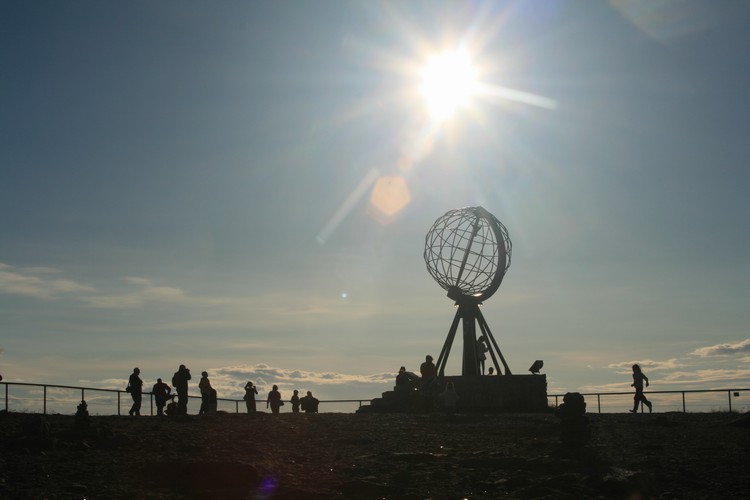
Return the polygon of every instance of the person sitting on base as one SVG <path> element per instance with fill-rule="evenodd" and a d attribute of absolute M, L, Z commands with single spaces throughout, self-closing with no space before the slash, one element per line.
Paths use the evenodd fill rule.
<path fill-rule="evenodd" d="M 419 378 L 415 373 L 406 371 L 405 367 L 401 366 L 398 373 L 396 377 L 395 391 L 406 391 L 414 389 L 414 382 L 418 380 Z"/>

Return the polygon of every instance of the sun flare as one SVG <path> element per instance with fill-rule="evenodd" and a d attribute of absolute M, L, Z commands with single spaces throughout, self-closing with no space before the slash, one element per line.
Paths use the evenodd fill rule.
<path fill-rule="evenodd" d="M 429 112 L 434 120 L 443 121 L 452 117 L 457 111 L 471 103 L 477 92 L 479 86 L 477 70 L 465 51 L 451 51 L 432 56 L 421 71 L 421 81 L 420 92 L 424 98 Z"/>

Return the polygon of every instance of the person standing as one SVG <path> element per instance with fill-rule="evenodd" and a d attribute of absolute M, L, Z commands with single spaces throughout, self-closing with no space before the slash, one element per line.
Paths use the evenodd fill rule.
<path fill-rule="evenodd" d="M 280 407 L 283 403 L 281 400 L 281 395 L 279 391 L 277 385 L 273 385 L 272 391 L 269 392 L 267 399 L 267 408 L 271 408 L 273 414 L 279 414 Z"/>
<path fill-rule="evenodd" d="M 484 375 L 485 368 L 486 354 L 489 350 L 487 346 L 485 336 L 480 336 L 477 340 L 476 344 L 477 358 L 479 364 L 480 370 L 480 374 Z"/>
<path fill-rule="evenodd" d="M 630 386 L 635 388 L 634 402 L 634 406 L 630 413 L 637 413 L 639 403 L 641 402 L 647 406 L 650 414 L 652 411 L 652 403 L 647 399 L 643 393 L 644 387 L 644 380 L 645 382 L 645 387 L 649 387 L 649 380 L 647 376 L 643 374 L 639 365 L 637 364 L 632 365 L 633 377 L 633 382 Z"/>
<path fill-rule="evenodd" d="M 199 388 L 201 395 L 201 400 L 202 400 L 200 409 L 198 414 L 206 414 L 209 412 L 212 389 L 208 376 L 207 372 L 203 370 L 201 378 L 199 382 Z"/>
<path fill-rule="evenodd" d="M 450 414 L 454 414 L 456 409 L 457 402 L 459 397 L 455 390 L 453 382 L 449 380 L 446 384 L 444 391 L 439 395 L 446 413 Z"/>
<path fill-rule="evenodd" d="M 177 393 L 178 398 L 177 409 L 177 415 L 187 415 L 188 391 L 188 382 L 191 378 L 190 370 L 183 364 L 181 364 L 177 372 L 173 376 L 172 383 Z"/>
<path fill-rule="evenodd" d="M 319 400 L 313 396 L 311 391 L 307 391 L 306 395 L 301 400 L 301 406 L 302 410 L 306 413 L 318 413 Z"/>
<path fill-rule="evenodd" d="M 256 402 L 255 397 L 258 393 L 257 389 L 251 381 L 248 381 L 244 387 L 245 393 L 244 399 L 245 399 L 247 411 L 248 413 L 252 413 L 256 412 Z"/>
<path fill-rule="evenodd" d="M 422 390 L 429 390 L 434 382 L 436 378 L 437 374 L 436 366 L 433 362 L 433 356 L 427 355 L 424 362 L 420 365 L 420 372 L 422 379 Z"/>
<path fill-rule="evenodd" d="M 161 378 L 157 378 L 157 382 L 152 388 L 152 393 L 154 397 L 157 410 L 157 416 L 164 416 L 164 408 L 168 399 L 169 399 L 171 391 L 171 387 L 167 384 L 163 382 Z"/>
<path fill-rule="evenodd" d="M 293 395 L 290 400 L 292 407 L 292 412 L 295 413 L 299 413 L 300 409 L 301 400 L 299 396 L 299 391 L 295 389 L 293 392 Z"/>
<path fill-rule="evenodd" d="M 142 399 L 142 391 L 143 381 L 139 378 L 140 370 L 137 366 L 133 371 L 129 378 L 127 389 L 130 393 L 134 403 L 129 411 L 129 416 L 140 416 L 141 403 Z"/>

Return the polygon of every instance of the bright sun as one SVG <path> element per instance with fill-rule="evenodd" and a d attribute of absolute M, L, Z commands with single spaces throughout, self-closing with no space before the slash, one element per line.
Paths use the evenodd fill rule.
<path fill-rule="evenodd" d="M 478 88 L 477 71 L 466 52 L 462 51 L 451 51 L 439 54 L 430 58 L 421 73 L 421 82 L 420 91 L 425 99 L 430 114 L 435 121 L 442 121 L 449 119 L 460 109 L 469 104 L 477 93 Z"/>

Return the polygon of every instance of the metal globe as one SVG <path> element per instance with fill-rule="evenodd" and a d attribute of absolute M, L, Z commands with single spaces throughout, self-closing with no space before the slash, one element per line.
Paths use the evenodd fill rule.
<path fill-rule="evenodd" d="M 458 302 L 481 302 L 489 298 L 498 288 L 511 263 L 512 245 L 506 228 L 496 217 L 482 207 L 466 207 L 449 211 L 441 217 L 437 219 L 426 235 L 424 257 L 428 272 L 448 294 L 448 296 Z"/>

